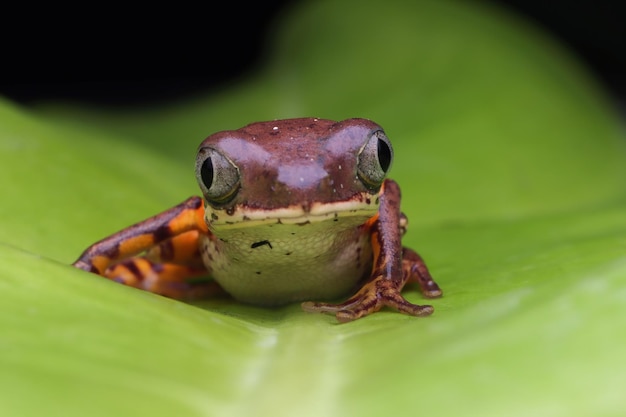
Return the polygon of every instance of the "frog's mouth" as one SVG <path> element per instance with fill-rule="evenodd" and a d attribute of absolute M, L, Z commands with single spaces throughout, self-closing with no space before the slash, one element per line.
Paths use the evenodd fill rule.
<path fill-rule="evenodd" d="M 268 209 L 260 209 L 241 204 L 233 207 L 222 209 L 216 209 L 210 206 L 206 206 L 206 219 L 213 226 L 225 228 L 249 227 L 262 224 L 292 224 L 301 225 L 328 220 L 337 221 L 341 218 L 352 217 L 361 217 L 364 221 L 373 216 L 378 212 L 379 201 L 377 196 L 364 193 L 346 201 L 304 204 L 293 205 Z"/>

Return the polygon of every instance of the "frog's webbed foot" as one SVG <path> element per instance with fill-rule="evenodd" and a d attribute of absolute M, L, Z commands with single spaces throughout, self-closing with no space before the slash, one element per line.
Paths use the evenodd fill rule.
<path fill-rule="evenodd" d="M 302 307 L 306 312 L 329 313 L 335 314 L 338 321 L 343 322 L 352 321 L 375 312 L 386 306 L 406 314 L 414 316 L 427 316 L 433 313 L 434 309 L 431 305 L 418 305 L 410 303 L 402 296 L 401 291 L 406 283 L 413 282 L 418 284 L 423 295 L 428 298 L 436 298 L 441 296 L 442 292 L 437 284 L 432 278 L 422 258 L 411 249 L 403 248 L 402 258 L 402 277 L 398 279 L 391 279 L 382 274 L 377 275 L 363 286 L 355 295 L 346 301 L 338 304 L 319 302 L 308 302 L 302 303 Z"/>
<path fill-rule="evenodd" d="M 419 305 L 413 304 L 406 300 L 401 294 L 400 289 L 394 281 L 388 279 L 383 276 L 378 276 L 363 286 L 353 297 L 342 303 L 337 304 L 318 302 L 308 302 L 302 303 L 302 308 L 308 312 L 320 312 L 334 313 L 339 322 L 345 322 L 352 321 L 378 311 L 385 306 L 389 307 L 406 314 L 414 316 L 427 316 L 433 313 L 434 309 L 429 305 Z"/>
<path fill-rule="evenodd" d="M 302 303 L 302 308 L 308 312 L 320 312 L 333 313 L 339 322 L 346 322 L 355 320 L 378 311 L 385 306 L 389 307 L 406 314 L 414 316 L 427 316 L 433 313 L 434 309 L 429 305 L 420 305 L 412 304 L 404 298 L 394 282 L 382 276 L 378 276 L 363 286 L 359 292 L 345 302 L 336 304 L 319 302 L 308 302 Z"/>

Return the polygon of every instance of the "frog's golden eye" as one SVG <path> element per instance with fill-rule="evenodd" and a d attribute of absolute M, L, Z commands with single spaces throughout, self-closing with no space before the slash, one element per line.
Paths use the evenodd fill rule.
<path fill-rule="evenodd" d="M 240 173 L 238 167 L 227 157 L 218 151 L 212 148 L 201 148 L 198 153 L 196 164 L 196 177 L 206 199 L 211 204 L 218 205 L 223 205 L 229 202 L 236 194 L 239 189 L 240 183 Z"/>
<path fill-rule="evenodd" d="M 393 149 L 389 140 L 382 131 L 376 131 L 369 137 L 367 141 L 360 150 L 358 154 L 357 169 L 358 176 L 367 188 L 373 190 L 377 190 L 381 185 L 391 165 L 393 158 Z"/>

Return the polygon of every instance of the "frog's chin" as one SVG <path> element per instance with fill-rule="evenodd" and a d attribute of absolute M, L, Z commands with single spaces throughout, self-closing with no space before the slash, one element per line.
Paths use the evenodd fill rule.
<path fill-rule="evenodd" d="M 206 219 L 212 227 L 227 228 L 248 227 L 258 224 L 304 224 L 350 217 L 360 217 L 367 220 L 378 212 L 378 197 L 347 201 L 324 203 L 314 203 L 309 206 L 297 205 L 268 209 L 256 209 L 245 206 L 241 206 L 229 209 L 219 210 L 206 206 Z"/>

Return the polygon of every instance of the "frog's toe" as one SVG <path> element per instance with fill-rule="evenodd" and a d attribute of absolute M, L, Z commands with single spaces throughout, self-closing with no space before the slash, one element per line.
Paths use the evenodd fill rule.
<path fill-rule="evenodd" d="M 317 302 L 308 302 L 302 303 L 303 310 L 308 312 L 325 313 L 333 313 L 339 322 L 347 322 L 355 320 L 378 311 L 385 306 L 389 307 L 406 314 L 414 316 L 426 316 L 430 315 L 434 312 L 434 308 L 430 305 L 417 305 L 409 302 L 401 295 L 400 290 L 394 287 L 391 281 L 380 278 L 373 281 L 367 284 L 354 296 L 345 302 L 337 304 Z"/>
<path fill-rule="evenodd" d="M 345 303 L 337 304 L 314 302 L 305 302 L 301 305 L 304 311 L 312 313 L 329 313 L 334 314 L 338 321 L 342 323 L 353 321 L 377 310 L 373 310 L 369 311 L 368 309 L 355 306 L 356 307 L 346 307 Z"/>

